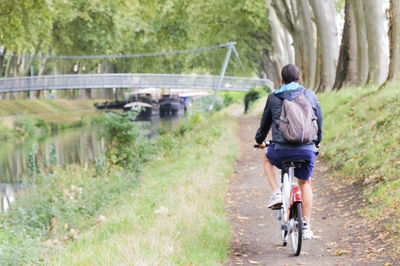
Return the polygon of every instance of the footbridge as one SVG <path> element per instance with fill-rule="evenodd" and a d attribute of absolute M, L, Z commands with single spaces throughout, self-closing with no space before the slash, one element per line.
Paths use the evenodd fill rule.
<path fill-rule="evenodd" d="M 105 74 L 84 74 L 58 75 L 23 77 L 7 78 L 0 79 L 0 93 L 19 92 L 41 90 L 56 90 L 79 89 L 116 88 L 168 88 L 210 90 L 241 91 L 247 91 L 251 88 L 267 86 L 273 89 L 273 82 L 267 79 L 225 76 L 204 75 L 182 74 L 164 74 L 134 73 L 109 73 Z"/>

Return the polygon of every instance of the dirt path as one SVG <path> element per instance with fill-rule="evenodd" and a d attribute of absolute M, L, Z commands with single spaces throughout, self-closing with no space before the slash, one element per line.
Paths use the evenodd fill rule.
<path fill-rule="evenodd" d="M 400 261 L 395 259 L 389 245 L 384 242 L 385 232 L 376 230 L 376 226 L 367 223 L 359 218 L 358 207 L 363 204 L 357 184 L 351 186 L 339 185 L 334 185 L 327 169 L 321 161 L 317 160 L 313 181 L 314 197 L 314 203 L 312 221 L 312 228 L 317 238 L 303 242 L 302 254 L 298 257 L 290 256 L 290 246 L 282 247 L 280 238 L 279 223 L 276 217 L 276 211 L 271 210 L 266 207 L 269 195 L 271 191 L 263 172 L 263 151 L 253 151 L 252 146 L 260 118 L 256 116 L 238 117 L 240 145 L 240 156 L 235 165 L 235 173 L 229 187 L 227 199 L 227 210 L 231 220 L 233 233 L 231 254 L 226 265 L 366 265 L 400 265 Z"/>

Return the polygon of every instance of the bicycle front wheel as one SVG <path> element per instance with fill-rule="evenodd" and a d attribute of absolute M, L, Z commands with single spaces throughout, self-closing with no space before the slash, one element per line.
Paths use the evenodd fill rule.
<path fill-rule="evenodd" d="M 302 206 L 301 202 L 296 202 L 292 207 L 291 213 L 291 217 L 289 221 L 290 228 L 289 235 L 293 255 L 298 256 L 300 255 L 302 245 L 303 227 L 302 210 Z"/>

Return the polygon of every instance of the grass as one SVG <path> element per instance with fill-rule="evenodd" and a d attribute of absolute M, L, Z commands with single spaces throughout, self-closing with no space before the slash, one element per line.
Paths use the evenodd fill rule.
<path fill-rule="evenodd" d="M 151 162 L 146 166 L 141 178 L 142 183 L 139 189 L 124 194 L 116 205 L 112 206 L 107 213 L 107 220 L 47 259 L 45 264 L 76 265 L 94 264 L 98 265 L 121 264 L 144 265 L 188 265 L 192 264 L 210 265 L 221 264 L 225 259 L 230 247 L 230 229 L 224 208 L 224 197 L 226 190 L 228 178 L 232 173 L 232 165 L 238 150 L 236 145 L 224 145 L 227 139 L 234 139 L 235 121 L 226 117 L 215 117 L 195 130 L 190 132 L 185 135 L 181 148 L 170 154 L 166 158 Z"/>
<path fill-rule="evenodd" d="M 6 214 L 0 215 L 0 260 L 2 265 L 49 264 L 65 265 L 74 264 L 82 265 L 136 264 L 144 265 L 163 264 L 193 264 L 212 265 L 224 263 L 230 247 L 230 229 L 224 206 L 224 197 L 228 181 L 233 171 L 232 166 L 239 149 L 234 141 L 227 146 L 226 139 L 234 139 L 236 122 L 227 116 L 220 114 L 200 123 L 204 119 L 199 116 L 194 116 L 179 127 L 174 134 L 168 134 L 160 137 L 152 161 L 145 164 L 143 172 L 129 172 L 120 167 L 111 167 L 107 160 L 99 160 L 93 168 L 81 168 L 77 166 L 71 166 L 64 171 L 58 170 L 49 175 L 35 177 L 35 182 L 19 199 Z"/>
<path fill-rule="evenodd" d="M 0 111 L 0 116 L 2 117 L 0 125 L 0 139 L 6 140 L 16 138 L 27 135 L 24 131 L 28 126 L 41 128 L 43 130 L 38 130 L 33 128 L 29 131 L 34 131 L 43 133 L 47 133 L 47 131 L 55 131 L 66 128 L 80 126 L 90 121 L 89 120 L 101 116 L 101 112 L 97 111 L 93 106 L 94 100 L 1 100 Z M 23 126 L 16 126 L 16 123 L 19 123 L 22 122 Z M 23 122 L 30 122 L 27 124 Z"/>
<path fill-rule="evenodd" d="M 397 205 L 400 198 L 400 152 L 399 148 L 400 138 L 400 83 L 390 83 L 383 89 L 378 91 L 376 86 L 346 89 L 336 92 L 324 93 L 319 96 L 324 116 L 324 127 L 321 154 L 333 170 L 334 177 L 344 180 L 349 183 L 358 182 L 363 184 L 364 194 L 369 203 L 368 208 L 362 212 L 370 218 L 382 222 L 395 238 L 399 237 L 400 226 L 397 222 L 400 216 Z"/>

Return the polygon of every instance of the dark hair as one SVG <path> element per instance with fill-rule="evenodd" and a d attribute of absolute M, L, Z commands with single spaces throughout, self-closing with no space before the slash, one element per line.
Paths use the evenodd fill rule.
<path fill-rule="evenodd" d="M 290 83 L 294 81 L 298 81 L 299 77 L 299 72 L 298 68 L 294 65 L 292 64 L 288 64 L 282 68 L 281 74 L 282 78 L 285 83 L 286 84 Z"/>

